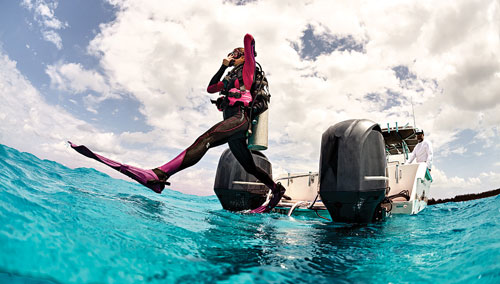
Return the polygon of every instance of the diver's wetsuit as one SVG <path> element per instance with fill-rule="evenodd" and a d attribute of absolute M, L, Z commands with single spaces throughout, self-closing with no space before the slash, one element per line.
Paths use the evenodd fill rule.
<path fill-rule="evenodd" d="M 223 111 L 224 120 L 215 125 L 197 139 L 194 143 L 175 158 L 167 163 L 155 169 L 142 169 L 115 161 L 95 153 L 83 145 L 77 145 L 68 141 L 73 149 L 83 155 L 96 160 L 128 176 L 157 193 L 161 193 L 165 186 L 169 184 L 166 180 L 172 175 L 197 163 L 210 148 L 228 143 L 231 151 L 239 162 L 248 173 L 252 174 L 272 190 L 272 196 L 267 204 L 254 209 L 250 213 L 261 213 L 268 212 L 278 204 L 286 189 L 280 184 L 275 184 L 270 175 L 255 164 L 251 152 L 247 147 L 246 136 L 250 121 L 250 111 L 254 117 L 267 109 L 267 103 L 266 99 L 256 100 L 254 94 L 260 91 L 256 89 L 255 44 L 252 35 L 246 34 L 244 40 L 245 50 L 250 51 L 244 53 L 245 59 L 244 64 L 232 69 L 221 82 L 221 78 L 228 66 L 223 65 L 212 78 L 207 89 L 209 93 L 221 92 L 225 96 L 218 99 L 217 107 Z M 266 80 L 261 76 L 259 86 Z"/>
<path fill-rule="evenodd" d="M 224 120 L 216 124 L 203 134 L 189 147 L 173 160 L 158 168 L 169 176 L 195 164 L 204 156 L 208 149 L 227 143 L 232 153 L 246 171 L 253 175 L 271 189 L 274 189 L 275 184 L 270 175 L 255 164 L 250 151 L 247 146 L 246 137 L 246 133 L 249 127 L 249 119 L 250 109 L 238 104 L 233 106 L 227 105 L 223 107 L 223 116 Z M 221 91 L 225 89 L 228 90 L 234 87 L 236 77 L 231 80 L 224 79 L 224 81 L 220 81 L 221 78 L 228 66 L 222 65 L 210 82 L 207 91 L 213 93 Z M 267 108 L 266 102 L 261 102 L 254 103 L 254 110 L 256 114 L 263 112 L 262 108 Z M 239 78 L 240 82 L 243 80 Z"/>

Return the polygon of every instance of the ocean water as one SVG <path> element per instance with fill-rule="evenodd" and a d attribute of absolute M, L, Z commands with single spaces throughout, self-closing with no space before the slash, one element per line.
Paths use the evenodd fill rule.
<path fill-rule="evenodd" d="M 30 154 L 0 145 L 0 283 L 352 283 L 500 283 L 500 196 L 467 202 L 430 206 L 416 216 L 396 216 L 379 223 L 363 226 L 336 224 L 311 216 L 292 218 L 277 213 L 260 215 L 238 214 L 223 210 L 215 196 L 203 197 L 184 194 L 168 189 L 160 196 L 135 183 L 111 178 L 105 174 L 89 168 L 70 169 L 53 161 L 41 160 Z"/>

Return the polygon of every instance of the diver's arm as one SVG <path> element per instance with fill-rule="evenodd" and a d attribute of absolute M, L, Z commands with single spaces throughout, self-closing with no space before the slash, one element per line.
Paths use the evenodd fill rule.
<path fill-rule="evenodd" d="M 217 72 L 212 78 L 207 88 L 207 92 L 210 93 L 215 93 L 220 91 L 223 89 L 224 85 L 222 81 L 220 81 L 224 73 L 228 66 L 224 64 L 222 64 L 220 68 Z"/>
<path fill-rule="evenodd" d="M 244 51 L 245 49 L 244 56 L 245 60 L 243 68 L 243 80 L 246 90 L 250 90 L 254 81 L 255 69 L 256 69 L 255 52 L 255 42 L 253 38 L 250 34 L 246 34 L 244 38 Z"/>
<path fill-rule="evenodd" d="M 416 157 L 415 148 L 412 153 L 410 155 L 408 160 L 408 164 L 411 164 L 415 158 Z"/>

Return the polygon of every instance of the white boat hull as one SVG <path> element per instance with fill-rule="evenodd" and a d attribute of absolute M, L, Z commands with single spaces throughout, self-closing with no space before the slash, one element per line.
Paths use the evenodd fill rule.
<path fill-rule="evenodd" d="M 404 165 L 394 164 L 388 166 L 389 185 L 390 191 L 387 196 L 390 196 L 399 193 L 404 190 L 409 191 L 409 201 L 401 197 L 393 199 L 390 211 L 391 214 L 404 214 L 411 215 L 416 214 L 423 210 L 427 205 L 428 197 L 432 181 L 427 172 L 427 168 L 425 163 L 420 163 L 416 164 L 410 164 Z"/>
<path fill-rule="evenodd" d="M 412 164 L 396 164 L 392 163 L 387 168 L 387 176 L 389 192 L 387 196 L 393 195 L 405 190 L 409 192 L 409 201 L 402 197 L 395 198 L 390 205 L 385 206 L 389 212 L 387 213 L 397 215 L 401 214 L 412 215 L 417 214 L 426 207 L 431 184 L 432 180 L 427 172 L 426 163 Z M 287 190 L 285 194 L 288 199 L 283 198 L 278 205 L 275 211 L 285 214 L 290 216 L 294 214 L 303 214 L 307 212 L 317 215 L 329 217 L 328 211 L 321 201 L 319 196 L 316 200 L 319 183 L 318 173 L 311 173 L 306 174 L 282 175 L 275 180 L 279 181 Z"/>

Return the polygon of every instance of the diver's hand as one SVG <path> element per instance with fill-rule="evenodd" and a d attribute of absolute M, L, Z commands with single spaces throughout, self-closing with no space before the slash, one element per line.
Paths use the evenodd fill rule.
<path fill-rule="evenodd" d="M 229 55 L 229 56 L 223 59 L 223 65 L 227 66 L 231 66 L 234 61 L 233 56 L 234 55 Z"/>
<path fill-rule="evenodd" d="M 212 104 L 215 104 L 219 111 L 223 111 L 226 106 L 227 101 L 226 103 L 224 100 L 225 96 L 221 96 L 215 100 L 212 99 L 210 100 Z"/>

